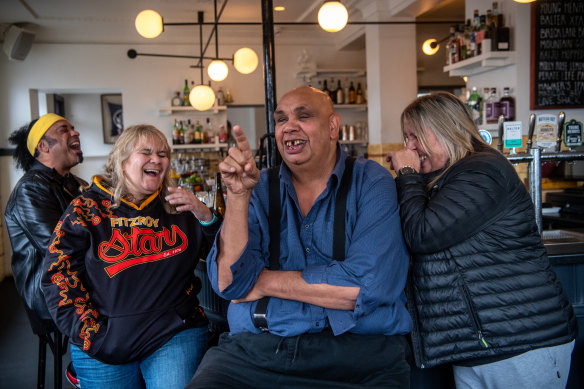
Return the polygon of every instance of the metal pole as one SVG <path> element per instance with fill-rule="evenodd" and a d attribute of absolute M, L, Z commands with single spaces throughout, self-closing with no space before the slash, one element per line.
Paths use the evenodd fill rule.
<path fill-rule="evenodd" d="M 528 166 L 529 174 L 529 183 L 532 200 L 535 210 L 536 223 L 538 227 L 538 232 L 542 234 L 542 225 L 543 221 L 542 216 L 542 190 L 541 167 L 541 149 L 537 147 L 531 149 L 530 154 L 534 157 Z"/>
<path fill-rule="evenodd" d="M 275 109 L 276 103 L 275 78 L 274 41 L 273 4 L 272 0 L 262 0 L 262 19 L 263 41 L 264 76 L 265 98 L 266 123 L 267 137 L 267 145 L 266 149 L 268 167 L 272 167 L 277 165 L 279 161 L 275 138 L 275 126 L 272 115 Z"/>

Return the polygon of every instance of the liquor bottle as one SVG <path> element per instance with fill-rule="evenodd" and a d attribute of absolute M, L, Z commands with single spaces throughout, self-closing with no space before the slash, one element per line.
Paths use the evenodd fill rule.
<path fill-rule="evenodd" d="M 352 81 L 351 80 L 349 90 L 349 94 L 348 103 L 351 104 L 355 104 L 356 102 L 356 92 Z"/>
<path fill-rule="evenodd" d="M 190 90 L 188 85 L 188 81 L 189 80 L 185 79 L 185 85 L 183 89 L 183 106 L 188 106 L 190 105 L 189 96 Z"/>
<path fill-rule="evenodd" d="M 184 135 L 185 131 L 183 126 L 183 122 L 181 120 L 179 123 L 179 128 L 178 132 L 179 136 L 179 144 L 185 144 L 185 137 Z"/>
<path fill-rule="evenodd" d="M 217 91 L 217 105 L 225 105 L 225 93 L 224 95 L 223 90 L 220 86 L 219 89 Z"/>
<path fill-rule="evenodd" d="M 461 45 L 458 39 L 457 32 L 457 27 L 452 25 L 451 30 L 451 39 L 448 44 L 450 50 L 449 51 L 449 62 L 450 64 L 454 64 L 460 61 L 460 51 Z"/>
<path fill-rule="evenodd" d="M 229 89 L 226 89 L 225 96 L 225 102 L 228 103 L 232 103 L 233 101 L 233 99 L 231 93 Z"/>
<path fill-rule="evenodd" d="M 505 87 L 503 95 L 499 101 L 501 113 L 504 117 L 506 121 L 511 121 L 515 120 L 515 99 L 510 95 L 510 91 L 509 87 Z"/>
<path fill-rule="evenodd" d="M 222 143 L 226 143 L 228 140 L 228 135 L 225 129 L 225 127 L 222 123 L 219 128 L 219 142 Z"/>
<path fill-rule="evenodd" d="M 495 25 L 494 28 L 502 27 L 504 26 L 503 21 L 503 16 L 499 11 L 498 7 L 498 3 L 499 2 L 495 1 L 492 4 L 492 13 L 493 21 Z"/>
<path fill-rule="evenodd" d="M 330 95 L 330 92 L 328 88 L 327 80 L 325 79 L 323 82 L 323 86 L 322 91 Z"/>
<path fill-rule="evenodd" d="M 179 126 L 176 118 L 175 117 L 174 122 L 172 134 L 172 143 L 176 145 L 177 144 L 179 144 Z"/>
<path fill-rule="evenodd" d="M 358 85 L 356 92 L 356 99 L 355 103 L 358 104 L 363 104 L 364 102 L 363 91 L 359 82 Z"/>
<path fill-rule="evenodd" d="M 206 118 L 206 122 L 205 126 L 202 127 L 201 132 L 201 143 L 204 144 L 209 143 L 210 133 L 210 119 L 208 118 Z"/>
<path fill-rule="evenodd" d="M 221 175 L 218 171 L 215 174 L 215 183 L 213 191 L 213 199 L 212 206 L 211 210 L 215 215 L 223 217 L 225 213 L 225 201 L 223 196 L 223 192 L 221 180 Z"/>
<path fill-rule="evenodd" d="M 445 60 L 446 65 L 451 65 L 453 64 L 452 59 L 452 54 L 451 56 L 452 50 L 452 45 L 454 41 L 455 28 L 454 26 L 450 26 L 450 35 L 445 47 L 446 61 Z"/>
<path fill-rule="evenodd" d="M 334 77 L 331 77 L 330 82 L 331 88 L 329 91 L 329 95 L 333 103 L 334 104 L 338 104 L 337 101 L 336 90 L 332 88 L 334 88 Z"/>
<path fill-rule="evenodd" d="M 338 80 L 337 80 L 336 99 L 337 100 L 336 103 L 339 104 L 343 104 L 345 103 L 344 92 L 342 86 L 341 88 L 341 83 L 340 79 Z"/>
<path fill-rule="evenodd" d="M 189 144 L 194 142 L 194 129 L 193 127 L 190 119 L 188 119 L 185 131 L 185 144 Z"/>
<path fill-rule="evenodd" d="M 497 99 L 497 92 L 496 88 L 491 88 L 489 97 L 487 99 L 485 105 L 486 119 L 486 123 L 497 123 L 500 112 L 499 102 Z"/>
<path fill-rule="evenodd" d="M 472 118 L 474 122 L 478 125 L 482 124 L 481 105 L 481 98 L 478 93 L 477 87 L 472 87 L 472 91 L 468 99 L 467 105 Z"/>
<path fill-rule="evenodd" d="M 171 100 L 171 105 L 174 106 L 181 106 L 182 104 L 182 100 L 180 96 L 180 92 L 175 90 L 173 98 Z"/>
<path fill-rule="evenodd" d="M 348 104 L 349 102 L 349 83 L 348 78 L 345 78 L 344 89 L 344 104 Z"/>
<path fill-rule="evenodd" d="M 197 120 L 195 125 L 194 142 L 196 144 L 201 144 L 202 142 L 201 125 L 199 121 L 200 120 Z"/>
<path fill-rule="evenodd" d="M 462 36 L 461 56 L 461 60 L 464 60 L 468 58 L 472 57 L 471 50 L 471 41 L 470 37 L 471 31 L 471 22 L 470 18 L 466 20 Z"/>

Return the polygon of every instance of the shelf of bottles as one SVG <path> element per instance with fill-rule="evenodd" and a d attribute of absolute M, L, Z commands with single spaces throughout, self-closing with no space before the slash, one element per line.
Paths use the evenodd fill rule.
<path fill-rule="evenodd" d="M 498 137 L 498 118 L 502 114 L 506 122 L 515 120 L 515 99 L 511 94 L 511 89 L 505 86 L 501 94 L 497 93 L 497 88 L 493 87 L 489 88 L 487 87 L 480 89 L 474 86 L 467 100 L 467 106 L 475 123 L 480 129 L 489 131 L 493 137 Z"/>
<path fill-rule="evenodd" d="M 466 20 L 465 24 L 461 26 L 451 26 L 449 39 L 446 45 L 446 66 L 442 69 L 451 76 L 470 76 L 486 72 L 515 63 L 515 54 L 511 49 L 511 42 L 510 29 L 504 25 L 504 15 L 499 12 L 498 2 L 494 1 L 491 9 L 487 9 L 484 14 L 480 14 L 478 9 L 474 10 L 473 17 Z"/>
<path fill-rule="evenodd" d="M 188 112 L 198 113 L 205 114 L 216 114 L 227 109 L 227 106 L 221 106 L 215 105 L 210 109 L 206 111 L 197 111 L 194 107 L 190 106 L 177 106 L 159 107 L 158 112 L 160 116 L 168 116 L 175 113 Z"/>

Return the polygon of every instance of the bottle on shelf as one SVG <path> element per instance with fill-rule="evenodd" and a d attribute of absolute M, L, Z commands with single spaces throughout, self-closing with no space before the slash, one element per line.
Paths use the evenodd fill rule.
<path fill-rule="evenodd" d="M 348 103 L 351 104 L 355 104 L 356 102 L 356 91 L 354 87 L 352 80 L 350 83 L 349 90 L 349 94 Z"/>
<path fill-rule="evenodd" d="M 190 119 L 188 119 L 185 131 L 185 144 L 189 144 L 194 142 L 194 129 Z"/>
<path fill-rule="evenodd" d="M 345 78 L 344 89 L 344 104 L 348 104 L 349 102 L 349 83 L 348 78 Z"/>
<path fill-rule="evenodd" d="M 201 125 L 199 121 L 200 120 L 197 120 L 195 125 L 194 142 L 196 144 L 201 144 L 202 142 Z"/>
<path fill-rule="evenodd" d="M 171 100 L 171 106 L 181 106 L 182 104 L 182 100 L 180 96 L 180 92 L 175 90 L 173 98 Z"/>
<path fill-rule="evenodd" d="M 466 22 L 464 26 L 462 37 L 461 56 L 461 60 L 464 60 L 468 58 L 472 57 L 471 50 L 471 41 L 470 37 L 471 33 L 471 22 L 470 18 L 466 20 Z"/>
<path fill-rule="evenodd" d="M 172 142 L 174 145 L 179 144 L 179 127 L 177 119 L 175 117 L 174 122 L 174 123 L 172 131 Z"/>
<path fill-rule="evenodd" d="M 226 143 L 228 140 L 228 135 L 223 124 L 221 124 L 219 128 L 219 142 L 222 143 Z"/>
<path fill-rule="evenodd" d="M 219 87 L 217 91 L 216 96 L 217 105 L 222 106 L 226 105 L 225 104 L 225 96 L 221 86 Z"/>
<path fill-rule="evenodd" d="M 233 101 L 233 99 L 231 93 L 229 89 L 226 89 L 225 96 L 225 102 L 228 103 L 232 103 Z"/>
<path fill-rule="evenodd" d="M 211 210 L 215 215 L 223 217 L 225 213 L 225 201 L 223 195 L 223 191 L 221 179 L 221 175 L 218 171 L 215 174 L 215 184 L 213 190 L 213 198 Z"/>
<path fill-rule="evenodd" d="M 210 118 L 206 118 L 206 123 L 202 130 L 202 143 L 206 144 L 209 143 L 209 139 L 212 137 L 211 132 L 211 125 Z"/>
<path fill-rule="evenodd" d="M 510 94 L 510 90 L 509 86 L 504 88 L 503 96 L 499 99 L 500 112 L 504 117 L 506 121 L 511 121 L 515 120 L 515 99 Z"/>
<path fill-rule="evenodd" d="M 497 98 L 497 92 L 496 88 L 491 88 L 490 93 L 486 101 L 485 105 L 485 109 L 486 123 L 491 124 L 498 122 L 499 113 L 500 109 L 499 102 Z"/>
<path fill-rule="evenodd" d="M 185 132 L 183 124 L 183 121 L 180 121 L 179 124 L 179 128 L 178 132 L 179 138 L 178 144 L 185 144 L 185 138 L 184 134 Z"/>
<path fill-rule="evenodd" d="M 190 106 L 189 96 L 190 90 L 187 79 L 185 79 L 185 84 L 183 90 L 183 101 L 182 99 L 183 104 L 181 105 L 186 106 Z"/>
<path fill-rule="evenodd" d="M 335 78 L 331 77 L 330 82 L 331 89 L 329 91 L 329 95 L 333 103 L 334 104 L 338 104 L 337 100 L 336 91 L 334 88 L 334 79 Z"/>
<path fill-rule="evenodd" d="M 472 91 L 468 99 L 467 104 L 469 111 L 474 122 L 478 125 L 482 125 L 481 102 L 481 98 L 478 92 L 477 87 L 472 87 Z"/>
<path fill-rule="evenodd" d="M 344 104 L 345 102 L 344 91 L 342 87 L 341 88 L 341 83 L 340 79 L 337 80 L 336 99 L 336 103 L 339 104 Z"/>
<path fill-rule="evenodd" d="M 454 64 L 460 61 L 460 57 L 461 43 L 459 39 L 457 26 L 451 26 L 451 39 L 448 44 L 449 49 L 449 64 Z"/>
<path fill-rule="evenodd" d="M 323 79 L 323 84 L 322 91 L 330 95 L 330 92 L 328 88 L 328 84 L 326 78 L 324 81 Z"/>
<path fill-rule="evenodd" d="M 358 83 L 356 94 L 355 103 L 358 104 L 364 104 L 363 89 L 362 91 L 361 85 L 362 84 Z"/>
<path fill-rule="evenodd" d="M 498 3 L 499 2 L 495 1 L 492 4 L 492 15 L 493 19 L 492 21 L 494 24 L 495 29 L 499 27 L 503 27 L 504 26 L 503 21 L 503 16 L 499 11 L 498 7 Z"/>

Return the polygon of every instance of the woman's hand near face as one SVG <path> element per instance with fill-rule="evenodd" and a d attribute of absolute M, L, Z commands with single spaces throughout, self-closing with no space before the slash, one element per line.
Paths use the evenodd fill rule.
<path fill-rule="evenodd" d="M 417 152 L 409 149 L 405 149 L 399 151 L 391 152 L 390 151 L 386 157 L 386 161 L 390 162 L 392 170 L 398 171 L 405 166 L 409 166 L 413 168 L 418 172 L 420 172 L 420 158 Z"/>
<path fill-rule="evenodd" d="M 177 211 L 182 212 L 188 211 L 192 212 L 197 219 L 202 222 L 208 222 L 212 220 L 213 216 L 209 208 L 204 204 L 191 192 L 180 187 L 168 187 L 170 194 L 165 197 L 168 202 L 176 207 Z"/>

